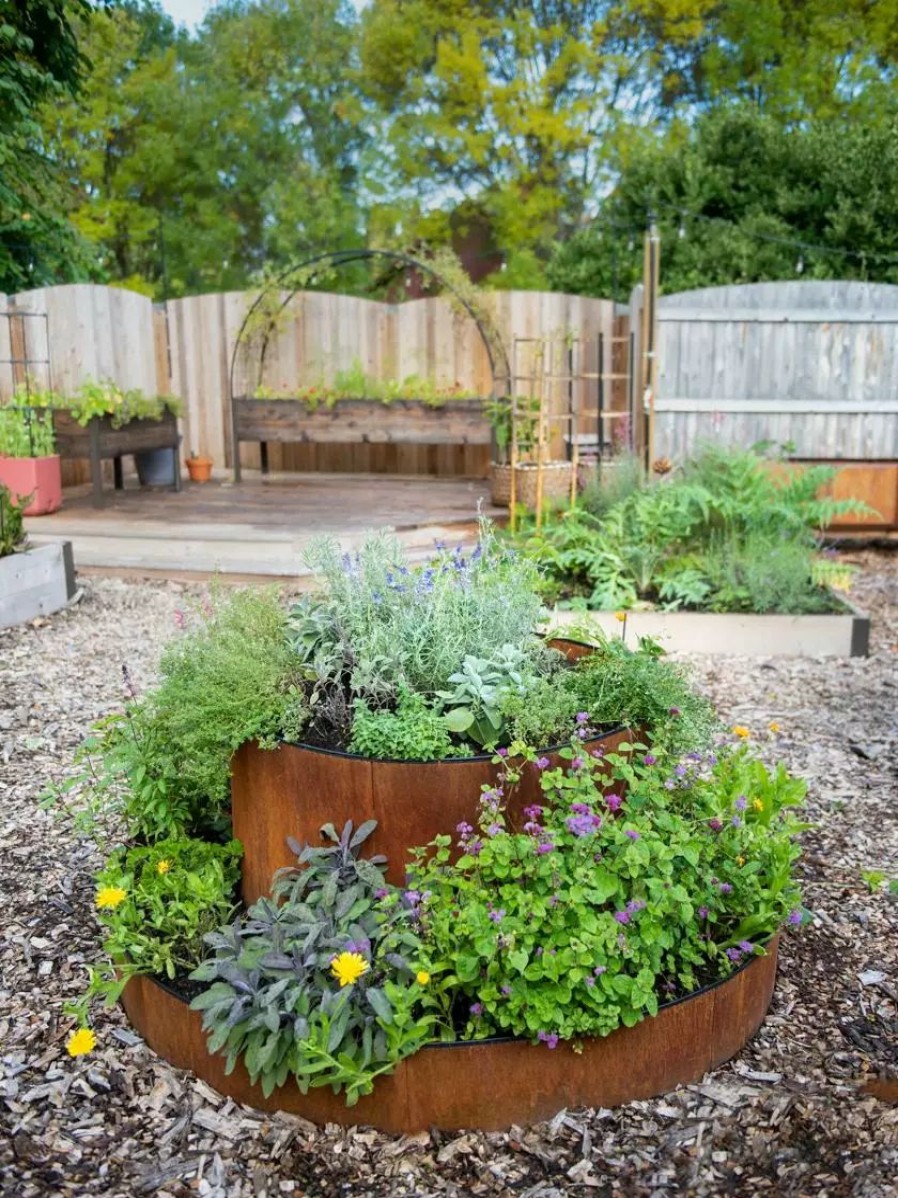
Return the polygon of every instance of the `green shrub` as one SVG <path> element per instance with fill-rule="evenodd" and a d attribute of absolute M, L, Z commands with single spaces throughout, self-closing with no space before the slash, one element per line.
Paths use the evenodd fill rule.
<path fill-rule="evenodd" d="M 196 969 L 192 978 L 212 985 L 190 1004 L 202 1013 L 210 1052 L 224 1052 L 229 1074 L 239 1058 L 267 1096 L 292 1076 L 304 1094 L 311 1087 L 329 1086 L 345 1092 L 347 1106 L 371 1091 L 376 1077 L 391 1072 L 402 1058 L 418 1050 L 434 1036 L 435 1016 L 422 1011 L 423 994 L 430 978 L 422 953 L 414 906 L 401 902 L 384 881 L 383 859 L 361 860 L 358 851 L 375 827 L 373 820 L 354 831 L 348 823 L 339 837 L 330 824 L 322 830 L 332 845 L 326 848 L 296 847 L 301 868 L 282 872 L 274 889 L 280 905 L 264 899 L 253 905 L 242 919 L 207 938 L 216 954 Z"/>
<path fill-rule="evenodd" d="M 24 547 L 26 537 L 24 530 L 24 510 L 28 503 L 27 499 L 14 501 L 9 490 L 0 482 L 0 558 L 11 554 Z"/>
<path fill-rule="evenodd" d="M 354 708 L 351 739 L 348 748 L 350 752 L 375 759 L 410 760 L 426 761 L 442 759 L 453 754 L 454 750 L 445 720 L 424 697 L 403 687 L 400 691 L 396 710 L 371 710 L 363 699 L 357 700 Z"/>
<path fill-rule="evenodd" d="M 69 1013 L 77 1014 L 82 1025 L 86 1023 L 90 1004 L 95 997 L 102 996 L 109 1005 L 116 1002 L 129 978 L 141 974 L 175 979 L 195 969 L 206 955 L 204 937 L 229 920 L 236 909 L 236 889 L 239 882 L 242 848 L 238 840 L 221 845 L 183 838 L 170 838 L 150 847 L 135 847 L 114 852 L 96 879 L 96 909 L 104 931 L 103 951 L 110 964 L 92 969 L 90 984 L 83 998 L 69 1007 Z"/>
<path fill-rule="evenodd" d="M 544 804 L 527 809 L 528 822 L 520 832 L 507 827 L 498 790 L 484 790 L 480 830 L 461 828 L 462 855 L 453 862 L 448 835 L 418 853 L 409 881 L 423 900 L 422 920 L 437 993 L 449 1004 L 465 1039 L 508 1033 L 547 1043 L 605 1034 L 656 1013 L 661 1001 L 686 994 L 754 956 L 787 918 L 796 923 L 799 895 L 791 876 L 800 825 L 788 810 L 801 802 L 806 787 L 779 767 L 771 773 L 743 747 L 703 761 L 696 754 L 668 777 L 650 760 L 630 762 L 625 756 L 613 757 L 610 784 L 628 796 L 604 795 L 610 783 L 594 763 L 576 756 L 568 768 L 543 771 Z"/>
<path fill-rule="evenodd" d="M 16 406 L 0 404 L 0 455 L 15 458 L 50 457 L 55 451 L 55 438 L 51 412 L 40 412 L 36 407 L 15 404 Z"/>

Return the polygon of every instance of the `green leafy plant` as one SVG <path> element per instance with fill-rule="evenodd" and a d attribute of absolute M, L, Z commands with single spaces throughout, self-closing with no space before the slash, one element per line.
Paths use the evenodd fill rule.
<path fill-rule="evenodd" d="M 22 406 L 15 402 L 11 404 L 0 404 L 0 455 L 15 458 L 35 458 L 49 456 L 55 452 L 55 438 L 51 412 L 40 412 L 36 407 Z"/>
<path fill-rule="evenodd" d="M 445 725 L 452 732 L 464 735 L 480 746 L 491 747 L 496 745 L 505 732 L 505 719 L 502 708 L 503 699 L 510 694 L 524 694 L 533 667 L 526 653 L 512 644 L 504 644 L 488 658 L 479 658 L 469 654 L 464 658 L 460 670 L 448 677 L 453 689 L 436 692 L 445 707 Z"/>
<path fill-rule="evenodd" d="M 339 835 L 330 824 L 321 831 L 330 845 L 320 848 L 291 844 L 300 862 L 297 869 L 281 871 L 274 885 L 275 901 L 260 899 L 241 919 L 206 938 L 215 955 L 194 970 L 193 979 L 212 985 L 190 1004 L 201 1013 L 210 1051 L 225 1053 L 229 1073 L 239 1058 L 267 1096 L 292 1076 L 301 1090 L 328 1085 L 344 1093 L 348 1106 L 372 1090 L 375 1080 L 434 1037 L 435 1014 L 421 1007 L 430 978 L 417 929 L 417 909 L 384 883 L 384 858 L 361 859 L 358 853 L 376 825 L 371 821 L 354 830 L 349 822 Z"/>
<path fill-rule="evenodd" d="M 24 510 L 28 502 L 27 498 L 15 501 L 7 487 L 0 483 L 0 559 L 24 548 L 26 541 L 24 526 Z"/>
<path fill-rule="evenodd" d="M 351 739 L 347 749 L 351 752 L 375 759 L 412 760 L 437 760 L 452 755 L 454 750 L 446 723 L 439 713 L 425 697 L 401 686 L 395 711 L 384 709 L 372 711 L 363 699 L 356 700 L 353 713 Z"/>
<path fill-rule="evenodd" d="M 69 409 L 78 424 L 84 427 L 95 417 L 110 416 L 112 428 L 120 428 L 134 419 L 160 420 L 167 411 L 179 416 L 182 402 L 176 397 L 164 395 L 148 396 L 138 388 L 125 390 L 111 380 L 96 381 L 87 380 L 70 396 L 63 396 L 51 391 L 33 395 L 29 401 L 33 405 Z"/>
<path fill-rule="evenodd" d="M 520 775 L 509 767 L 499 787 L 484 791 L 479 830 L 461 826 L 458 857 L 447 835 L 417 853 L 410 884 L 423 896 L 422 925 L 436 983 L 465 1039 L 507 1032 L 553 1045 L 559 1040 L 605 1034 L 655 1013 L 661 1003 L 726 974 L 756 954 L 783 923 L 802 921 L 791 868 L 798 852 L 793 838 L 803 827 L 790 811 L 802 801 L 805 786 L 780 767 L 771 772 L 743 746 L 706 758 L 694 753 L 672 770 L 633 745 L 634 756 L 618 755 L 599 766 L 576 748 L 568 751 L 569 767 L 551 769 L 518 746 L 526 769 L 540 768 L 545 802 L 527 809 L 523 829 L 508 826 L 502 798 Z"/>
<path fill-rule="evenodd" d="M 360 698 L 373 708 L 395 707 L 401 687 L 428 696 L 447 687 L 466 656 L 487 658 L 501 645 L 511 644 L 538 656 L 540 649 L 535 634 L 542 608 L 534 589 L 537 574 L 533 564 L 501 547 L 489 528 L 484 525 L 479 545 L 471 551 L 438 549 L 431 561 L 419 569 L 411 568 L 399 543 L 385 536 L 370 537 L 355 555 L 342 554 L 335 541 L 319 541 L 307 557 L 323 583 L 323 594 L 305 598 L 290 610 L 290 637 L 299 660 L 312 678 L 310 735 L 338 746 L 348 739 L 353 704 Z"/>
<path fill-rule="evenodd" d="M 104 929 L 103 951 L 109 964 L 91 968 L 90 985 L 82 998 L 69 1006 L 68 1013 L 77 1015 L 83 1027 L 93 1000 L 100 996 L 110 1005 L 116 1001 L 130 978 L 141 974 L 174 979 L 196 968 L 205 956 L 204 936 L 229 920 L 236 909 L 235 898 L 242 848 L 237 840 L 221 845 L 185 838 L 169 838 L 151 847 L 139 846 L 113 852 L 96 880 L 96 913 Z"/>
<path fill-rule="evenodd" d="M 273 590 L 252 588 L 225 594 L 217 590 L 196 615 L 192 629 L 184 612 L 177 614 L 185 634 L 171 642 L 162 655 L 160 686 L 143 696 L 133 695 L 124 710 L 101 719 L 76 754 L 76 769 L 62 788 L 63 793 L 79 792 L 91 818 L 110 810 L 122 813 L 131 832 L 152 842 L 175 834 L 201 832 L 220 837 L 228 824 L 229 764 L 233 752 L 247 740 L 257 739 L 264 748 L 273 748 L 280 736 L 295 740 L 309 715 L 297 661 L 286 639 L 286 614 Z"/>
<path fill-rule="evenodd" d="M 316 383 L 291 385 L 285 382 L 279 388 L 261 384 L 254 389 L 253 398 L 264 400 L 275 399 L 289 399 L 301 402 L 312 412 L 320 407 L 331 408 L 341 400 L 364 400 L 387 405 L 396 401 L 418 401 L 429 407 L 439 408 L 451 400 L 475 400 L 480 398 L 475 391 L 463 387 L 460 383 L 440 384 L 433 379 L 412 374 L 401 379 L 383 379 L 367 373 L 356 359 L 350 367 L 337 371 L 331 384 L 320 378 Z"/>

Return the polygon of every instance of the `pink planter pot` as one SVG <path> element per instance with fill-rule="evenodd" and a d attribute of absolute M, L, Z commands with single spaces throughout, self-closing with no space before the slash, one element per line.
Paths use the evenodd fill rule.
<path fill-rule="evenodd" d="M 25 515 L 34 516 L 52 513 L 59 509 L 62 503 L 62 493 L 60 459 L 59 454 L 37 458 L 14 458 L 0 456 L 0 482 L 8 488 L 14 500 L 31 496 L 31 501 L 25 509 Z"/>

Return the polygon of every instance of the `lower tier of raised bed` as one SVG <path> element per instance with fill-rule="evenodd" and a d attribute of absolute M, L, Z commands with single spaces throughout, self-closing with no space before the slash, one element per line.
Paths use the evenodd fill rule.
<path fill-rule="evenodd" d="M 434 1128 L 448 1131 L 471 1127 L 489 1131 L 546 1120 L 563 1108 L 609 1107 L 662 1094 L 682 1084 L 692 1083 L 737 1053 L 762 1024 L 776 983 L 777 939 L 772 940 L 766 956 L 754 958 L 729 978 L 661 1008 L 658 1015 L 602 1038 L 583 1040 L 579 1050 L 565 1043 L 554 1049 L 509 1039 L 430 1046 L 401 1062 L 393 1073 L 376 1081 L 374 1093 L 350 1108 L 329 1089 L 314 1089 L 304 1095 L 291 1080 L 267 1099 L 240 1064 L 227 1076 L 224 1056 L 208 1054 L 200 1015 L 173 991 L 144 976 L 130 979 L 121 1000 L 133 1025 L 155 1052 L 177 1067 L 188 1069 L 223 1095 L 262 1110 L 289 1112 L 317 1123 L 368 1124 L 389 1133 L 413 1133 Z"/>

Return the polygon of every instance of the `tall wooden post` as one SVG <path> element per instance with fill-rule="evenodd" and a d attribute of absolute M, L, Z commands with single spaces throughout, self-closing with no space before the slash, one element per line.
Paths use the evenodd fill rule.
<path fill-rule="evenodd" d="M 655 396 L 657 381 L 657 310 L 660 258 L 660 235 L 654 220 L 650 219 L 644 240 L 644 264 L 642 332 L 642 390 L 645 427 L 645 468 L 649 470 L 654 459 L 655 421 Z"/>

